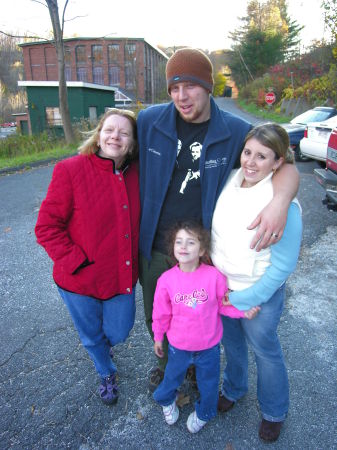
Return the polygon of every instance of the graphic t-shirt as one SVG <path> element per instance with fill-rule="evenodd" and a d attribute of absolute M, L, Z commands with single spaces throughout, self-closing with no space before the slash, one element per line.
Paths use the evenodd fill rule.
<path fill-rule="evenodd" d="M 199 165 L 204 139 L 207 132 L 209 121 L 201 123 L 187 123 L 177 114 L 177 132 L 178 136 L 177 149 L 177 156 L 175 166 L 171 180 L 161 212 L 153 247 L 157 250 L 167 254 L 165 239 L 167 229 L 178 220 L 193 219 L 198 221 L 202 220 L 201 190 L 200 173 L 200 169 Z"/>

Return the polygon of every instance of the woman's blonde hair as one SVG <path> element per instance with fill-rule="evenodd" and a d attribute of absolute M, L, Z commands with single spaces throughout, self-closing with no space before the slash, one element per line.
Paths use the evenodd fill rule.
<path fill-rule="evenodd" d="M 99 148 L 98 143 L 99 137 L 104 123 L 107 118 L 113 115 L 118 115 L 124 117 L 128 119 L 132 127 L 132 132 L 133 144 L 130 152 L 128 156 L 128 160 L 136 159 L 138 155 L 137 131 L 136 118 L 135 114 L 129 110 L 124 110 L 115 108 L 111 108 L 104 113 L 101 117 L 99 121 L 97 126 L 91 131 L 84 133 L 89 137 L 79 146 L 79 154 L 90 155 L 97 152 Z"/>
<path fill-rule="evenodd" d="M 292 151 L 290 147 L 290 143 L 288 134 L 285 129 L 281 126 L 275 123 L 267 123 L 255 127 L 248 133 L 245 139 L 244 144 L 246 144 L 248 140 L 254 138 L 261 144 L 269 148 L 274 151 L 275 155 L 275 159 L 283 158 L 286 163 L 294 164 L 294 156 Z"/>

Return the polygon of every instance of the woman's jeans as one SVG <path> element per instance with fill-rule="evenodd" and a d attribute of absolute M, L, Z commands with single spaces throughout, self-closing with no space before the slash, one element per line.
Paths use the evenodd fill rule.
<path fill-rule="evenodd" d="M 94 363 L 96 370 L 102 379 L 118 371 L 111 358 L 109 353 L 110 347 L 126 340 L 134 324 L 135 316 L 135 287 L 131 294 L 119 295 L 103 301 L 64 290 L 58 287 L 59 292 L 69 311 L 82 343 Z"/>
<path fill-rule="evenodd" d="M 223 323 L 223 343 L 225 350 L 227 363 L 224 373 L 222 389 L 222 394 L 231 401 L 236 401 L 245 395 L 248 389 L 248 354 L 247 341 L 250 345 L 255 355 L 257 367 L 257 395 L 263 419 L 274 422 L 283 421 L 287 415 L 289 404 L 289 389 L 287 371 L 277 333 L 277 329 L 284 305 L 285 285 L 280 287 L 268 302 L 261 305 L 261 310 L 253 320 L 241 319 L 231 319 L 227 317 L 222 317 Z"/>
<path fill-rule="evenodd" d="M 153 398 L 162 406 L 167 406 L 171 404 L 175 401 L 177 393 L 177 389 L 183 382 L 187 369 L 191 364 L 195 365 L 196 372 L 197 384 L 200 395 L 199 399 L 195 402 L 195 408 L 198 418 L 205 421 L 208 421 L 217 415 L 218 388 L 220 371 L 220 345 L 218 344 L 212 348 L 200 351 L 186 351 L 177 349 L 169 344 L 168 351 L 168 362 L 166 366 L 164 379 L 153 394 Z"/>

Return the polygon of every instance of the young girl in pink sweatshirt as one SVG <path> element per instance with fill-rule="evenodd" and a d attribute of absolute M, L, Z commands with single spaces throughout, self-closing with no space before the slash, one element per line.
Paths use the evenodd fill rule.
<path fill-rule="evenodd" d="M 220 342 L 223 330 L 220 314 L 235 318 L 254 318 L 260 307 L 254 307 L 247 311 L 240 311 L 232 306 L 223 306 L 223 299 L 227 291 L 226 278 L 214 267 L 203 263 L 207 260 L 210 244 L 210 235 L 199 223 L 186 222 L 178 224 L 171 232 L 169 239 L 170 255 L 179 263 L 171 269 L 163 273 L 158 280 L 154 300 L 153 316 L 154 350 L 157 356 L 163 357 L 162 343 L 165 333 L 169 343 L 168 360 L 163 381 L 153 394 L 154 399 L 162 406 L 166 422 L 171 426 L 178 420 L 179 412 L 176 402 L 177 389 L 182 384 L 186 371 L 191 364 L 195 366 L 198 389 L 200 396 L 195 405 L 195 411 L 188 416 L 187 427 L 191 433 L 196 433 L 211 419 L 216 416 L 217 408 L 220 365 Z"/>

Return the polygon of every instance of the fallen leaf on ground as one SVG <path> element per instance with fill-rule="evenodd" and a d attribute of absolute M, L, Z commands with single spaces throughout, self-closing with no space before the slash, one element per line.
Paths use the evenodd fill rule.
<path fill-rule="evenodd" d="M 184 393 L 179 393 L 176 402 L 177 406 L 182 407 L 190 403 L 190 396 L 188 395 L 182 394 Z"/>
<path fill-rule="evenodd" d="M 230 442 L 226 444 L 225 449 L 226 450 L 235 450 L 235 449 L 232 443 Z"/>

